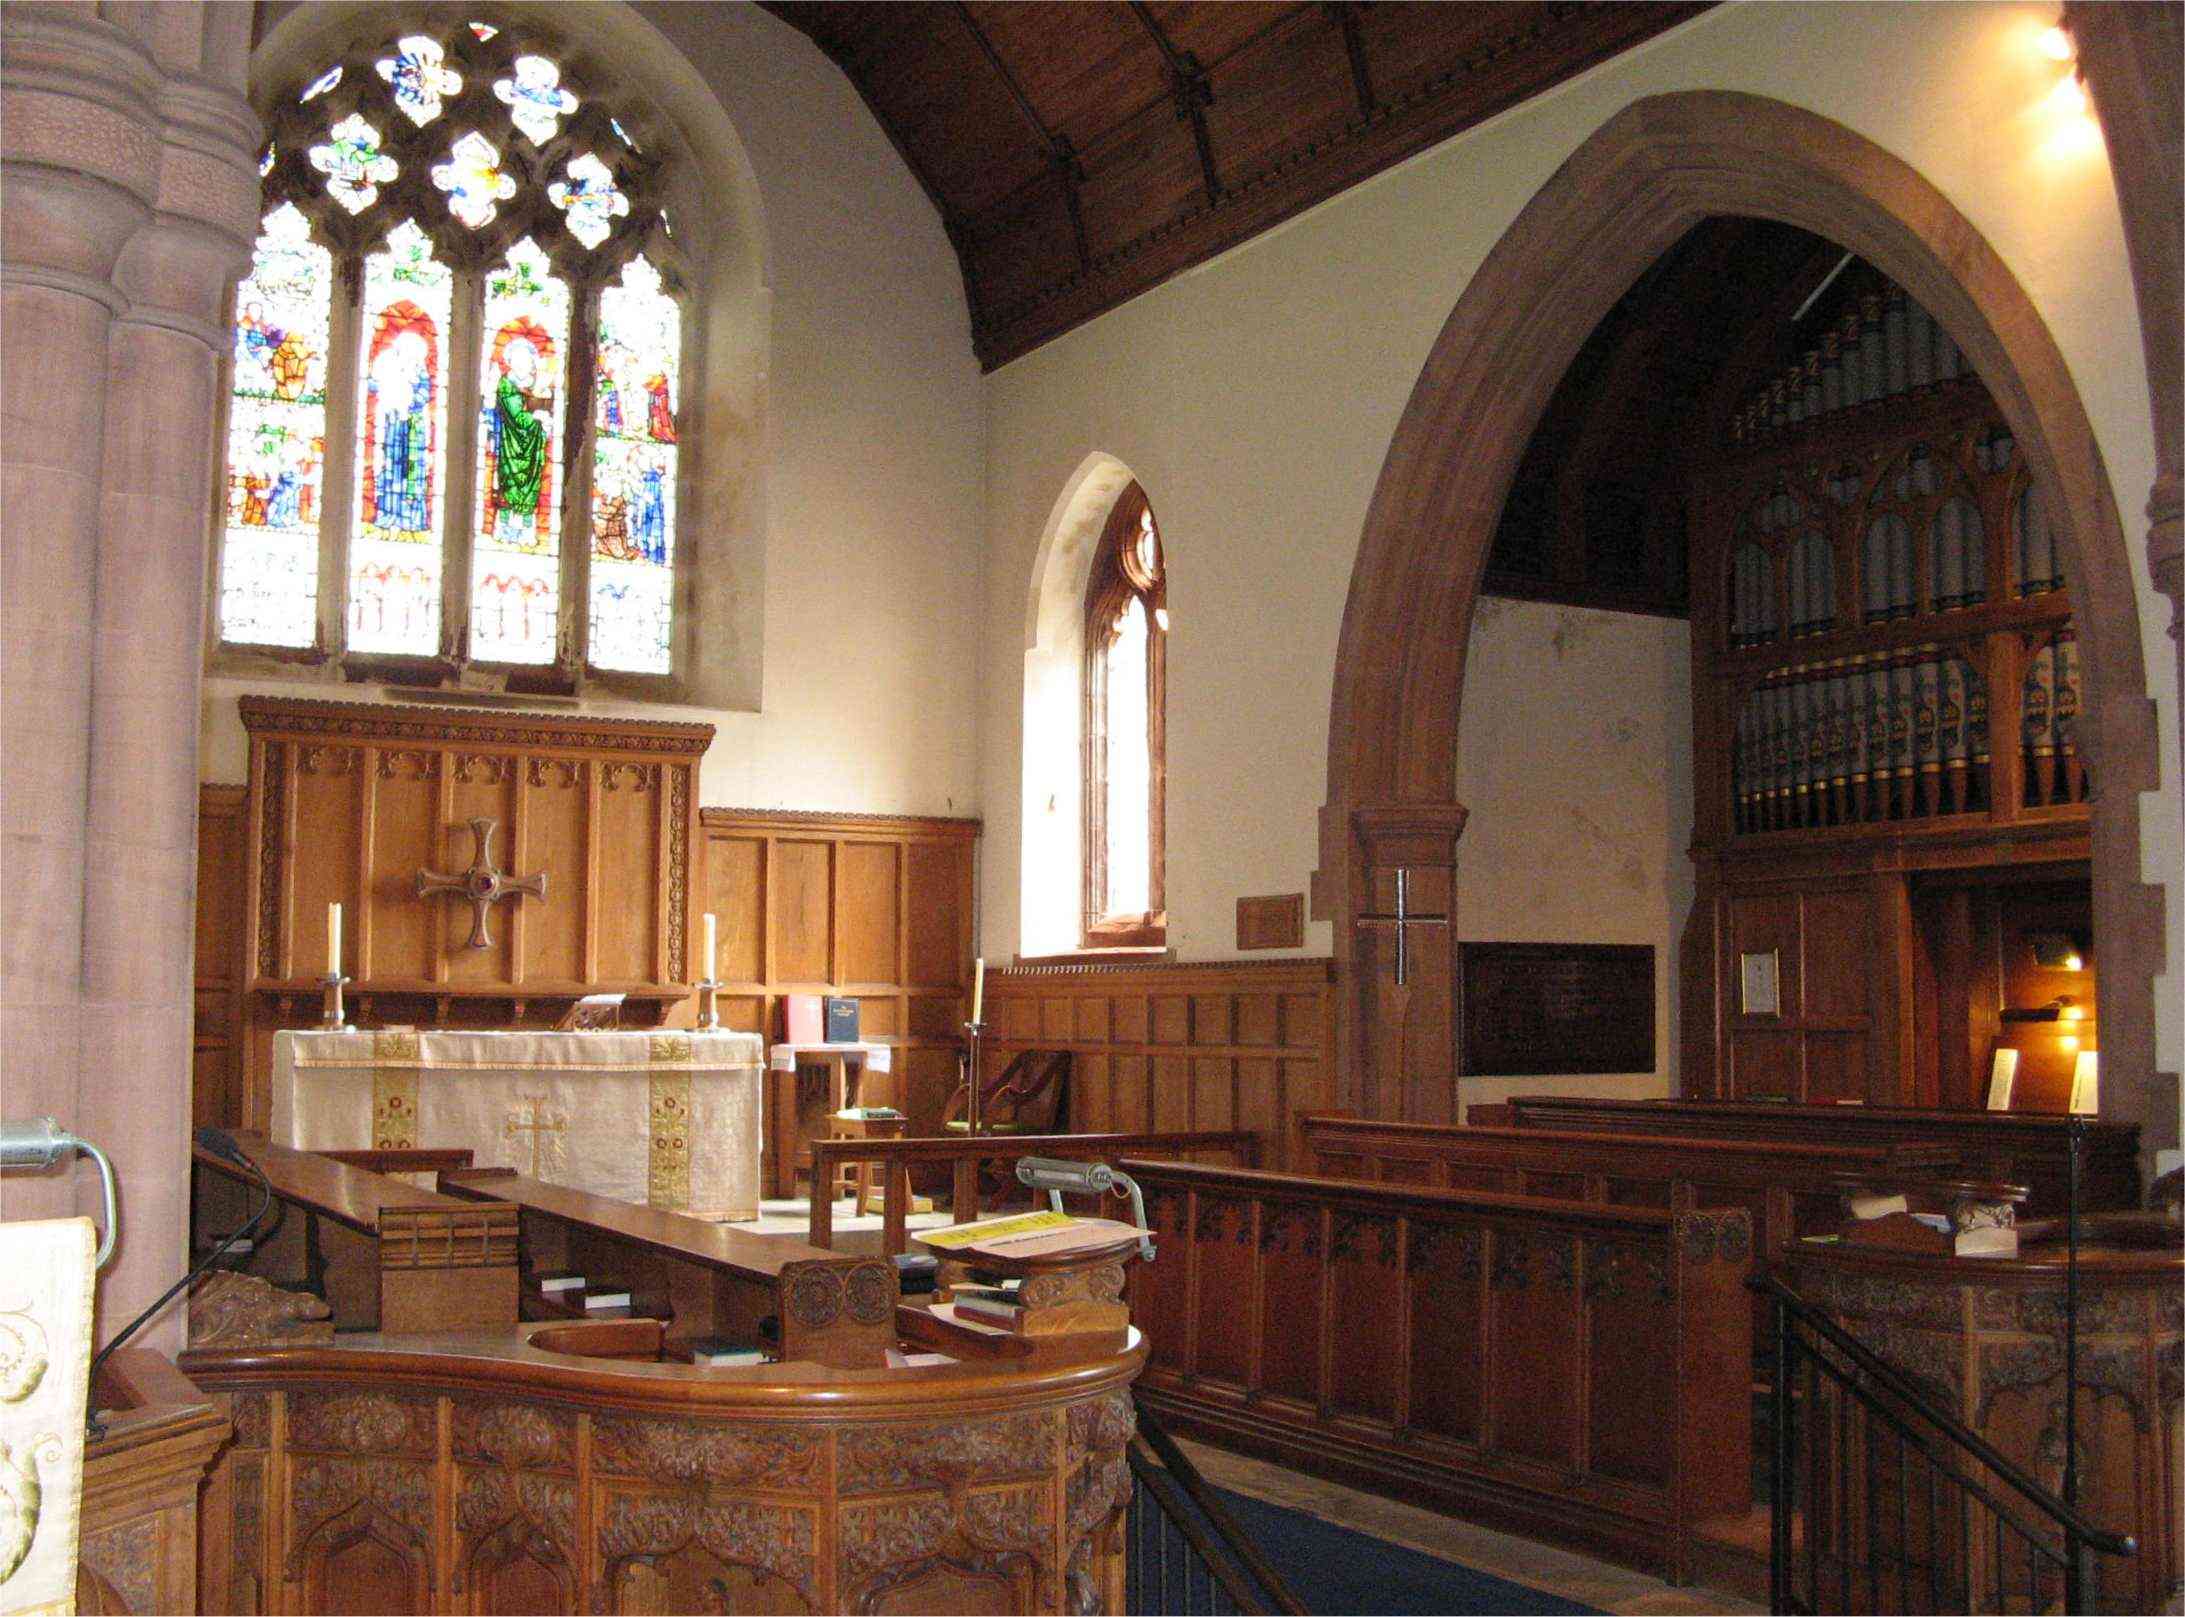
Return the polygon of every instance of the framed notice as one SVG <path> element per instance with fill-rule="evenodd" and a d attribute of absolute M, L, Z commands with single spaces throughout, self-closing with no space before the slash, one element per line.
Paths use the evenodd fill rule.
<path fill-rule="evenodd" d="M 1992 1112 L 2006 1112 L 2010 1109 L 2019 1056 L 2017 1048 L 1997 1048 L 1994 1053 L 1986 1109 Z"/>
<path fill-rule="evenodd" d="M 1741 993 L 1740 1012 L 1745 1015 L 1777 1016 L 1781 1015 L 1779 957 L 1777 950 L 1763 952 L 1741 953 L 1739 957 Z"/>
<path fill-rule="evenodd" d="M 1468 1076 L 1639 1073 L 1655 1071 L 1655 966 L 1652 946 L 1561 944 L 1462 943 L 1460 950 L 1460 1072 Z"/>

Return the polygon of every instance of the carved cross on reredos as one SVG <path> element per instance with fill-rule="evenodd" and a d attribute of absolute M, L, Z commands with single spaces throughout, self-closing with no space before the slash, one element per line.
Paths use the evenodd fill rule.
<path fill-rule="evenodd" d="M 474 838 L 474 860 L 468 870 L 456 876 L 421 869 L 416 875 L 416 891 L 420 897 L 451 893 L 468 899 L 473 905 L 472 930 L 466 946 L 475 949 L 490 947 L 492 941 L 488 929 L 489 906 L 504 899 L 527 896 L 545 899 L 547 875 L 543 871 L 530 877 L 513 878 L 493 867 L 492 840 L 498 823 L 490 817 L 476 817 L 468 822 Z"/>
<path fill-rule="evenodd" d="M 1408 977 L 1409 935 L 1413 928 L 1440 926 L 1446 928 L 1450 917 L 1445 913 L 1419 914 L 1409 908 L 1409 868 L 1399 867 L 1394 872 L 1394 913 L 1361 913 L 1355 918 L 1359 927 L 1387 926 L 1393 929 L 1395 937 L 1394 962 L 1394 981 L 1397 986 L 1406 986 Z"/>

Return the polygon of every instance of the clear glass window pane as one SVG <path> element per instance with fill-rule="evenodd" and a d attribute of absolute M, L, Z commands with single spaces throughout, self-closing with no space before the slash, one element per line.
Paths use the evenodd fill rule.
<path fill-rule="evenodd" d="M 309 225 L 294 205 L 285 205 L 266 219 L 249 275 L 237 289 L 234 363 L 228 427 L 226 509 L 219 616 L 221 638 L 228 642 L 301 648 L 314 643 L 316 622 L 331 287 L 331 255 L 309 240 Z"/>
<path fill-rule="evenodd" d="M 512 249 L 507 263 L 487 274 L 482 331 L 485 348 L 480 399 L 479 458 L 476 473 L 470 640 L 472 655 L 487 661 L 542 664 L 553 661 L 557 650 L 565 391 L 572 302 L 569 285 L 552 275 L 545 255 L 528 238 Z"/>
<path fill-rule="evenodd" d="M 1143 914 L 1151 909 L 1149 673 L 1150 639 L 1147 615 L 1142 601 L 1133 596 L 1118 619 L 1115 637 L 1106 654 L 1105 695 L 1107 890 L 1104 914 Z"/>
<path fill-rule="evenodd" d="M 679 395 L 680 319 L 677 304 L 662 288 L 659 273 L 641 256 L 601 293 L 595 388 L 589 660 L 597 668 L 642 673 L 671 673 L 678 453 L 675 414 Z"/>
<path fill-rule="evenodd" d="M 447 343 L 453 288 L 452 272 L 432 257 L 430 242 L 407 220 L 391 234 L 386 249 L 365 259 L 359 366 L 357 505 L 350 554 L 349 647 L 354 650 L 429 655 L 439 650 L 442 510 L 445 492 L 448 358 Z"/>

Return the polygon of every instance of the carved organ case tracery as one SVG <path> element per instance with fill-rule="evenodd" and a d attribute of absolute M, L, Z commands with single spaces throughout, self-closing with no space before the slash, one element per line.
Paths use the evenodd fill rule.
<path fill-rule="evenodd" d="M 1691 479 L 1697 898 L 1686 942 L 1686 1094 L 1971 1105 L 1972 1046 L 1935 1006 L 1918 935 L 1922 872 L 2061 864 L 2086 859 L 2091 771 L 2077 741 L 2082 672 L 2055 516 L 1989 394 L 1940 325 L 1900 290 L 1861 263 L 1844 275 L 1819 344 L 1736 406 L 1725 443 L 1695 461 Z M 1779 1008 L 1746 1005 L 1740 958 L 1775 955 Z"/>

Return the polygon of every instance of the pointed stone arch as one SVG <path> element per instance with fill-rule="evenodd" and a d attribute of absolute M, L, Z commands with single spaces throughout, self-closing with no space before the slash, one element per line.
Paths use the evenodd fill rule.
<path fill-rule="evenodd" d="M 2059 511 L 2090 678 L 2087 732 L 2101 771 L 2093 810 L 2094 902 L 2104 961 L 2099 987 L 2107 1115 L 2152 1117 L 2153 981 L 2163 962 L 2161 892 L 2141 884 L 2137 795 L 2156 784 L 2156 752 L 2129 553 L 2098 444 L 2056 342 L 2012 273 L 1971 223 L 1912 167 L 1843 125 L 1785 103 L 1736 92 L 1692 91 L 1645 98 L 1612 117 L 1549 179 L 1486 258 L 1440 332 L 1399 422 L 1367 513 L 1344 614 L 1331 709 L 1315 913 L 1333 919 L 1341 983 L 1337 1045 L 1341 1102 L 1374 1117 L 1454 1113 L 1453 951 L 1431 950 L 1412 959 L 1439 979 L 1415 983 L 1392 1003 L 1358 919 L 1376 908 L 1370 873 L 1396 864 L 1453 867 L 1465 812 L 1454 792 L 1466 649 L 1482 568 L 1518 462 L 1549 398 L 1589 333 L 1646 267 L 1706 217 L 1748 215 L 1800 226 L 1860 254 L 1931 311 L 1977 369 Z M 1407 1070 L 1376 1073 L 1392 1054 Z"/>

